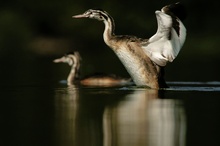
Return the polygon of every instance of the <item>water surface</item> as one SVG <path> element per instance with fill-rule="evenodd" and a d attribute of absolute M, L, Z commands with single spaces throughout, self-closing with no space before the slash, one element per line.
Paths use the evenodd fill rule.
<path fill-rule="evenodd" d="M 124 87 L 102 88 L 90 87 L 68 86 L 62 84 L 42 85 L 1 85 L 1 90 L 0 94 L 1 102 L 1 143 L 4 145 L 20 145 L 27 146 L 31 145 L 72 146 L 132 146 L 136 145 L 141 146 L 194 146 L 196 145 L 205 146 L 209 145 L 216 146 L 220 144 L 219 138 L 220 106 L 220 82 L 168 82 L 171 88 L 159 91 L 145 88 L 138 88 L 134 86 Z"/>

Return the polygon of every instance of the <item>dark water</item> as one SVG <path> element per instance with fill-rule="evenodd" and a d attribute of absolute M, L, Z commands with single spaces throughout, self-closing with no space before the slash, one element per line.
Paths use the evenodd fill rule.
<path fill-rule="evenodd" d="M 60 84 L 52 85 L 34 85 L 6 86 L 2 85 L 0 94 L 1 106 L 1 145 L 8 146 L 16 146 L 20 145 L 25 146 L 37 146 L 41 145 L 52 146 L 199 146 L 220 146 L 219 134 L 220 126 L 220 82 L 169 82 L 170 88 L 166 90 L 159 91 L 155 90 L 133 87 L 95 88 L 68 86 Z"/>

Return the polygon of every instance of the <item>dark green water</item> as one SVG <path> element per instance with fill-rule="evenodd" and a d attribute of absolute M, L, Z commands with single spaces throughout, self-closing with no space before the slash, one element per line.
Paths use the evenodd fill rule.
<path fill-rule="evenodd" d="M 220 143 L 219 137 L 220 123 L 220 82 L 209 82 L 205 83 L 197 82 L 169 82 L 171 87 L 167 90 L 160 91 L 148 89 L 133 87 L 97 88 L 91 88 L 72 86 L 68 86 L 60 84 L 52 85 L 7 85 L 1 86 L 0 98 L 1 102 L 1 145 L 8 146 L 20 145 L 25 146 L 37 146 L 41 145 L 52 146 L 193 146 L 197 145 L 202 146 L 218 146 Z"/>

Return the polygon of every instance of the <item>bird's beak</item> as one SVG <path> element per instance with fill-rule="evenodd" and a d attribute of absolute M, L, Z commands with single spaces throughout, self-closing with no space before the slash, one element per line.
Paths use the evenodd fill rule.
<path fill-rule="evenodd" d="M 73 18 L 88 18 L 90 16 L 87 14 L 78 14 L 80 15 L 75 15 L 71 17 Z"/>
<path fill-rule="evenodd" d="M 59 58 L 52 61 L 55 63 L 58 63 L 63 62 L 63 58 Z"/>

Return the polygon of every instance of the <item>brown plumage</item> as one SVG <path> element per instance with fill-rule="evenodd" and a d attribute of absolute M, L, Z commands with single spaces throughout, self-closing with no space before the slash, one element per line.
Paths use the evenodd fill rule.
<path fill-rule="evenodd" d="M 157 16 L 158 24 L 158 30 L 156 34 L 152 38 L 148 39 L 144 39 L 138 38 L 134 36 L 122 35 L 115 35 L 114 32 L 115 26 L 113 18 L 105 11 L 98 9 L 88 9 L 85 13 L 78 15 L 73 16 L 73 18 L 89 18 L 98 20 L 104 22 L 105 26 L 103 37 L 105 42 L 115 53 L 121 61 L 132 78 L 135 84 L 139 86 L 146 86 L 157 89 L 167 87 L 164 78 L 164 67 L 168 61 L 172 62 L 179 52 L 185 40 L 185 27 L 181 23 L 181 32 L 183 27 L 183 34 L 179 35 L 176 35 L 176 32 L 172 30 L 173 24 L 173 18 L 169 15 L 168 11 L 170 6 L 164 7 L 165 11 L 164 10 L 155 12 Z M 180 20 L 175 16 L 176 21 L 180 22 Z"/>
<path fill-rule="evenodd" d="M 100 86 L 109 87 L 114 86 L 127 85 L 132 84 L 131 79 L 129 78 L 122 78 L 112 74 L 103 74 L 97 73 L 93 75 L 87 76 L 81 79 L 80 78 L 80 73 L 79 75 L 80 69 L 80 61 L 82 60 L 78 52 L 72 52 L 74 53 L 69 53 L 60 58 L 54 60 L 55 63 L 60 63 L 60 62 L 64 63 L 68 63 L 71 68 L 70 72 L 67 78 L 67 84 L 69 85 L 76 84 L 80 83 L 81 85 L 90 86 Z"/>

